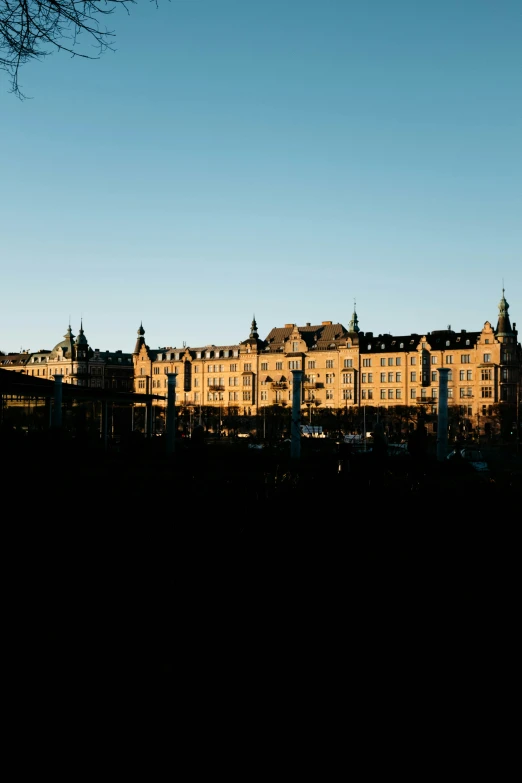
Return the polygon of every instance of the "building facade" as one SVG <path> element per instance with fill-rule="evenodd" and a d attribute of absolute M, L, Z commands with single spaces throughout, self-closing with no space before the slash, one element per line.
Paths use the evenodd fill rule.
<path fill-rule="evenodd" d="M 0 355 L 0 368 L 20 372 L 30 376 L 53 380 L 55 376 L 61 375 L 63 383 L 89 388 L 108 389 L 115 391 L 133 391 L 133 355 L 119 350 L 114 352 L 92 349 L 89 345 L 81 323 L 78 336 L 74 336 L 70 324 L 63 339 L 51 350 L 30 351 Z"/>
<path fill-rule="evenodd" d="M 516 324 L 511 325 L 508 305 L 503 290 L 496 328 L 487 320 L 480 331 L 454 331 L 450 328 L 430 332 L 397 336 L 361 331 L 355 309 L 347 328 L 338 322 L 324 321 L 317 326 L 307 322 L 303 327 L 290 323 L 272 329 L 264 340 L 259 338 L 255 316 L 248 338 L 234 345 L 149 349 L 141 324 L 133 356 L 134 372 L 134 391 L 138 394 L 167 394 L 167 374 L 176 374 L 176 404 L 197 407 L 234 407 L 240 415 L 258 415 L 268 406 L 292 404 L 292 370 L 303 370 L 302 408 L 336 409 L 369 406 L 387 409 L 397 406 L 425 406 L 429 412 L 436 413 L 439 393 L 439 369 L 448 369 L 448 405 L 458 406 L 460 413 L 470 419 L 491 414 L 492 406 L 502 403 L 519 407 L 521 354 Z"/>

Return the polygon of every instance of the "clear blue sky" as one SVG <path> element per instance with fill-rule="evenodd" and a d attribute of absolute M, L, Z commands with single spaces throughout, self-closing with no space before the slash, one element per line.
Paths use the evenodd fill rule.
<path fill-rule="evenodd" d="M 254 312 L 262 338 L 275 326 L 329 320 L 348 324 L 356 300 L 361 330 L 402 334 L 446 328 L 479 330 L 487 319 L 496 325 L 503 280 L 512 320 L 522 326 L 522 0 L 237 0 L 159 0 L 159 6 L 140 0 L 128 14 L 118 8 L 110 22 L 116 34 L 116 49 L 91 62 L 59 53 L 21 70 L 21 89 L 32 98 L 22 102 L 9 93 L 9 78 L 0 71 L 0 121 L 2 148 L 0 175 L 0 350 L 49 349 L 61 340 L 69 322 L 77 335 L 81 317 L 91 347 L 132 352 L 141 321 L 150 347 L 238 343 L 247 337 Z"/>

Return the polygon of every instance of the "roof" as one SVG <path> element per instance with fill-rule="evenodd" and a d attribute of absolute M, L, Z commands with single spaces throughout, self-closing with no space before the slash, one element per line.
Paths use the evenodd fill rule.
<path fill-rule="evenodd" d="M 338 323 L 333 323 L 329 321 L 319 325 L 306 324 L 305 326 L 296 326 L 292 324 L 288 324 L 283 327 L 276 327 L 272 329 L 266 338 L 267 347 L 269 351 L 275 351 L 279 350 L 294 331 L 297 330 L 309 349 L 317 348 L 318 349 L 326 350 L 333 345 L 336 347 L 340 344 L 345 344 L 346 340 L 350 338 L 350 334 L 342 324 Z"/>

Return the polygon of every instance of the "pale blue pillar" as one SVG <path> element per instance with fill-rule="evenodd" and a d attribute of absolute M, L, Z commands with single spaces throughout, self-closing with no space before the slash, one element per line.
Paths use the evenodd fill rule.
<path fill-rule="evenodd" d="M 438 416 L 437 433 L 437 460 L 442 461 L 446 459 L 448 451 L 448 382 L 449 368 L 438 368 L 439 378 Z"/>
<path fill-rule="evenodd" d="M 292 370 L 293 381 L 292 392 L 291 432 L 291 458 L 296 460 L 300 458 L 301 452 L 301 432 L 300 428 L 301 418 L 301 389 L 303 374 L 302 370 Z"/>
<path fill-rule="evenodd" d="M 174 453 L 175 449 L 176 421 L 176 415 L 175 398 L 177 373 L 167 373 L 167 400 L 166 423 L 166 450 L 168 454 Z"/>

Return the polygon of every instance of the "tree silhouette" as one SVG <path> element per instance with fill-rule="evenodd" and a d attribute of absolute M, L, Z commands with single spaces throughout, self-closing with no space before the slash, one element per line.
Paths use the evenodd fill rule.
<path fill-rule="evenodd" d="M 88 59 L 98 59 L 105 51 L 113 49 L 115 33 L 104 24 L 117 7 L 123 7 L 129 14 L 129 6 L 138 0 L 0 0 L 0 69 L 8 72 L 11 83 L 11 92 L 23 99 L 27 97 L 21 91 L 19 81 L 20 67 L 32 60 L 40 60 L 56 51 L 65 51 L 71 55 Z M 157 6 L 158 0 L 148 0 Z"/>

